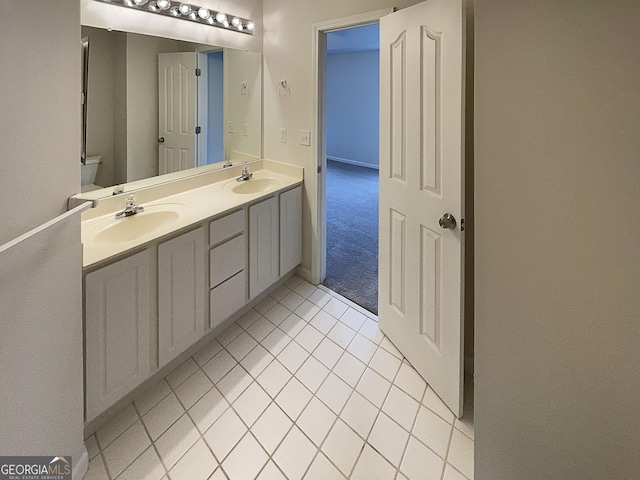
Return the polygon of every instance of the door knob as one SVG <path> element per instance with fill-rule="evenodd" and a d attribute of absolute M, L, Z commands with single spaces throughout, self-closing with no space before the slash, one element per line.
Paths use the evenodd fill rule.
<path fill-rule="evenodd" d="M 160 137 L 159 139 L 158 137 L 158 141 L 159 143 L 163 143 L 165 142 L 165 138 L 164 137 Z"/>
<path fill-rule="evenodd" d="M 439 225 L 444 229 L 455 229 L 457 223 L 456 222 L 455 217 L 451 214 L 449 213 L 445 213 L 439 221 Z"/>

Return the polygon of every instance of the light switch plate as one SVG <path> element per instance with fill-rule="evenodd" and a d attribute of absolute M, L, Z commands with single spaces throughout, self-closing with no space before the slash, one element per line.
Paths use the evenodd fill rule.
<path fill-rule="evenodd" d="M 287 130 L 283 128 L 281 129 L 280 130 L 280 142 L 283 143 L 287 143 Z"/>
<path fill-rule="evenodd" d="M 235 122 L 233 121 L 228 121 L 227 126 L 227 133 L 235 133 Z"/>
<path fill-rule="evenodd" d="M 301 145 L 310 146 L 310 131 L 304 130 L 300 130 L 300 143 Z"/>

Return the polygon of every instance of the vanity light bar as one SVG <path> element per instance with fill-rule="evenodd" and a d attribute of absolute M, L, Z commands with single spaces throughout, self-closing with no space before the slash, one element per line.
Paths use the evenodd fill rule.
<path fill-rule="evenodd" d="M 255 23 L 251 20 L 202 7 L 186 2 L 180 2 L 169 0 L 94 0 L 99 2 L 133 9 L 161 15 L 206 25 L 217 27 L 252 35 L 254 30 Z"/>

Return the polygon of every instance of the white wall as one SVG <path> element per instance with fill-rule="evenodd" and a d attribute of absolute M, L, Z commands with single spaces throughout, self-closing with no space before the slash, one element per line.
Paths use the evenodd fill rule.
<path fill-rule="evenodd" d="M 374 0 L 332 1 L 301 0 L 294 2 L 283 0 L 263 0 L 264 20 L 263 30 L 264 40 L 263 50 L 265 67 L 264 74 L 264 157 L 290 163 L 304 167 L 305 183 L 303 205 L 303 248 L 302 273 L 310 278 L 312 258 L 312 237 L 317 234 L 317 178 L 314 151 L 317 139 L 312 134 L 311 147 L 298 145 L 298 130 L 311 130 L 314 122 L 313 116 L 312 39 L 313 24 L 390 7 L 403 8 L 420 2 L 416 0 Z M 283 79 L 287 79 L 292 95 L 276 95 L 277 84 Z M 280 143 L 280 128 L 286 128 L 289 133 L 287 143 Z"/>
<path fill-rule="evenodd" d="M 71 455 L 77 467 L 86 451 L 83 442 L 81 260 L 79 217 L 64 228 L 53 229 L 29 243 L 16 247 L 0 258 L 0 451 L 4 455 Z M 43 7 L 39 0 L 4 0 L 0 7 L 1 63 L 0 126 L 2 137 L 0 144 L 0 245 L 66 211 L 66 199 L 80 188 L 81 101 L 81 65 L 79 0 L 49 0 L 46 15 L 31 15 Z"/>
<path fill-rule="evenodd" d="M 557 0 L 476 0 L 475 182 L 476 220 L 476 304 L 475 477 L 481 480 L 591 479 L 624 480 L 640 477 L 640 265 L 638 238 L 640 231 L 640 66 L 640 3 L 635 0 L 601 1 Z"/>

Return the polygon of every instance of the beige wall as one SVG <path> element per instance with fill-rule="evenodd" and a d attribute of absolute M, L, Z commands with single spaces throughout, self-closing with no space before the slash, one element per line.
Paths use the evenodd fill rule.
<path fill-rule="evenodd" d="M 566 0 L 476 0 L 475 180 L 476 236 L 475 476 L 480 480 L 592 479 L 623 480 L 640 477 L 640 417 L 637 406 L 640 395 L 640 214 L 640 56 L 640 3 L 635 0 L 602 1 Z"/>
<path fill-rule="evenodd" d="M 0 451 L 2 455 L 71 455 L 79 478 L 88 463 L 83 442 L 81 255 L 79 216 L 63 227 L 55 227 L 0 254 Z M 4 0 L 0 6 L 0 30 L 1 34 L 0 69 L 0 132 L 0 245 L 65 212 L 67 198 L 80 189 L 81 104 L 81 57 L 79 0 L 52 0 L 48 2 L 46 15 L 30 15 L 41 10 L 42 2 L 38 0 Z"/>
<path fill-rule="evenodd" d="M 313 113 L 313 91 L 312 34 L 313 24 L 392 7 L 403 8 L 420 2 L 416 0 L 377 0 L 329 1 L 301 0 L 294 2 L 283 0 L 264 0 L 264 88 L 264 157 L 305 167 L 305 188 L 303 206 L 303 254 L 302 273 L 310 279 L 312 256 L 312 237 L 318 233 L 315 218 L 317 210 L 317 178 L 314 151 L 317 140 L 312 132 L 311 147 L 299 145 L 297 133 L 301 130 L 312 130 L 314 122 Z M 288 96 L 276 94 L 277 84 L 286 78 L 292 92 Z M 286 144 L 280 142 L 280 128 L 288 129 L 288 140 Z"/>

